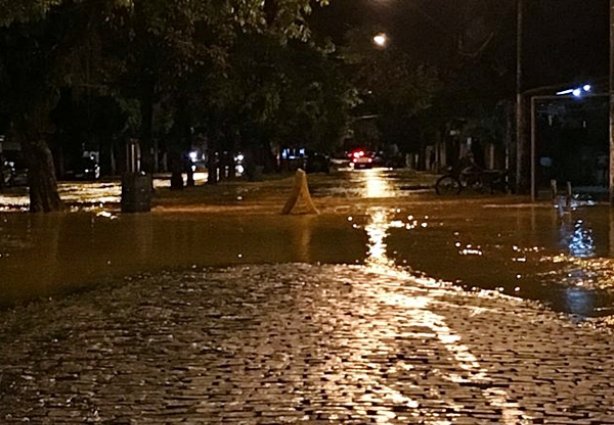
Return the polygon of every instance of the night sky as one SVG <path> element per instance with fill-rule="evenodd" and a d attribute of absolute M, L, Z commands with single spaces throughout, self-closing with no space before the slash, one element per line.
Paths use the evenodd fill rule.
<path fill-rule="evenodd" d="M 460 61 L 469 66 L 480 67 L 494 63 L 509 80 L 508 91 L 514 89 L 516 42 L 516 0 L 332 0 L 330 6 L 316 11 L 312 19 L 315 34 L 328 36 L 338 43 L 343 43 L 343 35 L 350 29 L 363 26 L 388 32 L 396 47 L 410 53 L 419 61 L 435 64 L 443 68 L 454 66 Z M 570 82 L 607 82 L 609 49 L 609 0 L 525 0 L 524 51 L 525 89 Z M 478 57 L 459 56 L 459 44 L 469 53 L 475 52 L 492 33 L 492 39 Z M 607 90 L 603 85 L 597 89 Z"/>

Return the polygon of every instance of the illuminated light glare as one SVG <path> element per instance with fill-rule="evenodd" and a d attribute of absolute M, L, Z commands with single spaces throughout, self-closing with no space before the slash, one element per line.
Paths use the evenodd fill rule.
<path fill-rule="evenodd" d="M 394 228 L 402 228 L 406 226 L 402 221 L 398 220 L 395 220 L 390 222 L 389 227 Z"/>
<path fill-rule="evenodd" d="M 367 263 L 376 268 L 383 267 L 393 267 L 394 263 L 392 259 L 388 258 L 386 251 L 387 246 L 385 240 L 388 234 L 388 230 L 390 226 L 386 212 L 383 210 L 376 210 L 371 213 L 371 222 L 365 228 L 369 238 Z"/>
<path fill-rule="evenodd" d="M 388 39 L 385 33 L 379 33 L 373 37 L 373 41 L 376 45 L 380 47 L 384 47 L 387 43 Z"/>
<path fill-rule="evenodd" d="M 114 215 L 107 211 L 102 211 L 98 213 L 97 212 L 97 217 L 101 217 L 113 220 L 113 219 L 117 219 L 117 216 L 114 216 Z"/>
<path fill-rule="evenodd" d="M 482 256 L 483 254 L 483 252 L 479 249 L 473 249 L 467 248 L 460 251 L 459 252 L 460 255 L 467 256 Z"/>
<path fill-rule="evenodd" d="M 577 88 L 572 88 L 556 92 L 556 95 L 561 96 L 563 96 L 572 95 L 576 97 L 580 97 L 584 91 L 585 92 L 587 93 L 592 91 L 592 87 L 589 83 Z"/>
<path fill-rule="evenodd" d="M 392 186 L 382 173 L 381 170 L 373 169 L 369 170 L 366 170 L 366 198 L 390 198 L 396 196 L 396 194 L 392 187 Z"/>
<path fill-rule="evenodd" d="M 577 221 L 574 231 L 569 239 L 568 245 L 570 253 L 573 257 L 585 258 L 593 256 L 595 253 L 595 243 L 592 235 L 592 231 L 584 229 L 581 221 Z"/>

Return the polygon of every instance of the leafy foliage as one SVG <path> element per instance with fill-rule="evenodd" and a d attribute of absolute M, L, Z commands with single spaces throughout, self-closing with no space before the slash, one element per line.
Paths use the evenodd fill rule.
<path fill-rule="evenodd" d="M 366 27 L 347 32 L 347 46 L 342 52 L 347 63 L 355 85 L 360 91 L 363 102 L 357 112 L 362 115 L 376 115 L 376 123 L 382 138 L 385 143 L 398 145 L 408 151 L 416 150 L 415 118 L 419 113 L 430 108 L 442 85 L 438 69 L 434 66 L 419 62 L 409 54 L 393 46 L 382 49 L 375 48 L 371 42 L 371 37 L 375 32 L 373 28 Z"/>
<path fill-rule="evenodd" d="M 140 135 L 145 144 L 151 143 L 155 129 L 189 138 L 189 127 L 205 126 L 229 137 L 238 132 L 231 126 L 258 128 L 269 135 L 276 132 L 274 120 L 279 114 L 286 82 L 278 75 L 272 79 L 266 79 L 266 65 L 260 59 L 236 47 L 252 36 L 280 52 L 295 40 L 305 43 L 310 36 L 305 19 L 313 5 L 326 5 L 328 0 L 284 0 L 280 1 L 238 0 L 28 0 L 14 1 L 0 0 L 3 13 L 0 19 L 0 93 L 3 99 L 0 112 L 9 115 L 16 138 L 27 145 L 29 140 L 37 140 L 35 151 L 45 155 L 41 142 L 55 131 L 61 140 L 62 134 L 105 133 L 104 127 L 117 129 L 120 124 L 130 134 L 138 124 Z M 81 115 L 71 105 L 92 104 L 98 122 L 89 122 L 87 130 L 69 123 Z M 38 173 L 40 182 L 47 180 L 53 184 L 41 184 L 43 190 L 55 190 L 51 162 L 47 157 Z M 59 114 L 58 100 L 67 96 L 72 98 Z M 105 105 L 114 113 L 105 114 L 95 108 Z M 245 58 L 232 57 L 244 53 Z M 56 132 L 56 125 L 64 128 Z"/>

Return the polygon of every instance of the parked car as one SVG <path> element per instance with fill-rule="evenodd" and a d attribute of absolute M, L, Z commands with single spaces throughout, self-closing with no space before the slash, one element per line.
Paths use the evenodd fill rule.
<path fill-rule="evenodd" d="M 373 167 L 374 163 L 374 153 L 365 150 L 360 148 L 361 149 L 356 149 L 350 152 L 349 156 L 351 161 L 351 163 L 354 169 L 369 169 Z"/>

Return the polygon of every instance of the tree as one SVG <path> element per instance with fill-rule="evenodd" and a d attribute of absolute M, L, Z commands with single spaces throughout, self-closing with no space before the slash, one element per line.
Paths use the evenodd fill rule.
<path fill-rule="evenodd" d="M 311 12 L 311 0 L 290 0 L 282 2 L 231 0 L 218 1 L 212 0 L 159 1 L 147 0 L 27 0 L 16 2 L 1 0 L 0 5 L 4 13 L 0 19 L 3 53 L 0 81 L 9 101 L 6 108 L 10 113 L 15 137 L 20 140 L 29 162 L 30 211 L 50 211 L 60 209 L 62 205 L 58 195 L 52 160 L 46 140 L 53 129 L 49 117 L 57 101 L 59 88 L 73 86 L 84 80 L 91 86 L 107 80 L 98 71 L 94 77 L 90 67 L 80 65 L 89 63 L 87 59 L 111 53 L 129 53 L 116 81 L 124 81 L 124 93 L 131 97 L 130 88 L 141 104 L 141 136 L 146 143 L 150 143 L 154 104 L 167 97 L 175 97 L 178 82 L 188 75 L 200 72 L 212 72 L 212 68 L 223 69 L 228 57 L 228 50 L 240 33 L 255 33 L 275 35 L 281 42 L 294 38 L 305 39 L 309 36 L 304 17 Z M 126 50 L 122 52 L 119 45 L 105 46 L 111 36 L 123 37 Z M 326 4 L 328 0 L 316 0 L 316 4 Z M 103 52 L 102 47 L 109 47 L 111 51 Z"/>
<path fill-rule="evenodd" d="M 346 129 L 351 109 L 356 101 L 355 91 L 342 72 L 342 64 L 331 47 L 323 48 L 301 40 L 292 40 L 281 45 L 274 37 L 264 34 L 260 36 L 241 37 L 233 48 L 226 78 L 220 81 L 218 93 L 208 98 L 213 99 L 210 109 L 223 104 L 227 112 L 214 115 L 223 115 L 227 123 L 233 123 L 214 130 L 220 132 L 216 138 L 226 140 L 225 149 L 241 148 L 247 156 L 271 171 L 274 166 L 272 151 L 284 147 L 301 147 L 323 152 L 331 152 L 339 142 Z M 218 101 L 219 97 L 224 97 L 225 101 Z M 230 129 L 231 134 L 222 134 Z"/>
<path fill-rule="evenodd" d="M 363 102 L 354 112 L 360 116 L 375 116 L 377 127 L 382 138 L 387 144 L 394 144 L 406 151 L 417 151 L 414 119 L 420 112 L 429 109 L 441 88 L 439 70 L 434 66 L 421 62 L 394 44 L 384 48 L 376 48 L 371 41 L 376 28 L 364 27 L 346 33 L 346 46 L 342 51 L 349 68 L 345 71 L 352 75 L 352 80 L 360 92 Z"/>
<path fill-rule="evenodd" d="M 51 114 L 60 98 L 60 89 L 64 87 L 83 87 L 91 85 L 100 78 L 105 67 L 97 66 L 94 62 L 102 48 L 100 34 L 105 32 L 107 22 L 105 18 L 115 6 L 113 1 L 101 2 L 88 1 L 78 2 L 28 1 L 23 3 L 7 5 L 0 34 L 2 56 L 0 60 L 0 88 L 4 102 L 3 106 L 10 116 L 12 136 L 20 142 L 28 165 L 28 177 L 30 196 L 30 210 L 34 212 L 59 210 L 63 206 L 58 194 L 53 160 L 47 141 L 54 130 Z"/>

